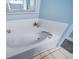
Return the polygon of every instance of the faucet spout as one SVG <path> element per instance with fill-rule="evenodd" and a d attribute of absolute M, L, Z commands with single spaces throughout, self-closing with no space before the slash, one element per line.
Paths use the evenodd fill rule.
<path fill-rule="evenodd" d="M 39 27 L 39 23 L 35 22 L 34 21 L 33 26 L 38 28 Z"/>

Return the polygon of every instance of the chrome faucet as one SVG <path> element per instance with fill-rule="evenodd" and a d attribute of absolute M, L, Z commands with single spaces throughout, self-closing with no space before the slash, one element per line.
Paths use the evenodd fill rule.
<path fill-rule="evenodd" d="M 35 22 L 34 21 L 33 26 L 38 28 L 39 27 L 39 23 Z"/>

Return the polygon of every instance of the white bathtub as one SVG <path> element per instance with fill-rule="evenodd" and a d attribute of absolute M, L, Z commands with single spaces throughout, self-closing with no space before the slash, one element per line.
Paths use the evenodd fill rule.
<path fill-rule="evenodd" d="M 29 20 L 25 19 L 27 20 L 21 20 L 11 21 L 7 21 L 7 29 L 11 29 L 11 33 L 7 33 L 7 45 L 6 43 L 7 47 L 7 58 L 12 58 L 10 57 L 15 56 L 24 52 L 24 51 L 28 51 L 34 48 L 40 47 L 41 48 L 45 48 L 45 49 L 48 48 L 55 48 L 57 44 L 59 41 L 59 39 L 67 27 L 67 24 L 63 23 L 61 23 L 53 21 L 52 22 L 47 20 L 42 19 L 38 19 L 40 20 L 38 21 L 40 25 L 40 27 L 39 28 L 33 27 L 33 22 L 37 20 L 33 19 L 27 19 Z M 37 34 L 40 33 L 42 31 L 46 31 L 52 34 L 53 36 L 50 38 L 46 37 L 48 36 L 42 35 L 43 36 L 46 38 L 39 40 L 37 39 L 39 35 Z M 46 44 L 46 48 L 45 47 Z"/>

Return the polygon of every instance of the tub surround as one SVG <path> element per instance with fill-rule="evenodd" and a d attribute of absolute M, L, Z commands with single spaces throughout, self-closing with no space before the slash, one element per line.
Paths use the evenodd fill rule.
<path fill-rule="evenodd" d="M 17 34 L 19 34 L 18 38 L 20 35 L 23 36 L 23 33 L 33 33 L 31 34 L 32 36 L 34 32 L 38 31 L 42 30 L 40 31 L 45 31 L 49 32 L 54 35 L 51 39 L 46 38 L 46 39 L 43 40 L 33 44 L 30 44 L 26 46 L 18 48 L 19 47 L 15 48 L 12 48 L 7 46 L 7 58 L 12 58 L 10 57 L 15 56 L 24 52 L 26 52 L 32 49 L 39 49 L 37 48 L 38 46 L 41 50 L 45 50 L 46 48 L 46 50 L 51 48 L 55 48 L 58 46 L 56 46 L 59 41 L 61 36 L 66 29 L 68 25 L 69 24 L 63 23 L 52 21 L 42 19 L 38 19 L 40 20 L 36 19 L 27 19 L 29 20 L 24 19 L 26 20 L 21 20 L 11 21 L 7 21 L 7 29 L 8 27 L 12 29 L 13 29 L 14 32 L 18 31 L 17 32 Z M 33 22 L 36 20 L 38 20 L 39 24 L 40 24 L 40 27 L 38 29 L 34 27 L 33 26 Z M 10 34 L 7 34 L 7 38 L 9 35 Z M 18 39 L 17 37 L 16 39 Z M 37 54 L 36 52 L 35 54 Z M 28 42 L 28 39 L 27 40 Z M 44 47 L 45 46 L 47 47 Z"/>

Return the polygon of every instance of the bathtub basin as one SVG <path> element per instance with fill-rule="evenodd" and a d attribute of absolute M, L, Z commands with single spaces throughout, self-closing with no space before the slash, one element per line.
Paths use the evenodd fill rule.
<path fill-rule="evenodd" d="M 50 35 L 47 31 L 42 31 L 42 29 L 40 29 L 40 31 L 39 28 L 36 28 L 35 30 L 34 28 L 35 32 L 26 33 L 22 33 L 22 35 L 19 31 L 19 35 L 17 32 L 8 33 L 7 36 L 7 47 L 12 48 L 19 48 L 26 47 L 30 45 L 32 45 L 47 39 L 53 38 L 53 34 Z M 39 31 L 37 33 L 37 29 L 39 30 Z"/>
<path fill-rule="evenodd" d="M 47 48 L 47 49 L 56 47 L 56 46 L 59 41 L 61 36 L 67 27 L 67 24 L 63 23 L 55 22 L 53 20 L 53 22 L 45 20 L 41 20 L 39 21 L 41 25 L 39 26 L 41 27 L 37 28 L 33 26 L 33 22 L 36 20 L 33 19 L 29 20 L 31 19 L 27 20 L 19 20 L 11 21 L 7 21 L 7 29 L 10 29 L 11 30 L 10 34 L 8 31 L 6 38 L 6 42 L 7 40 L 6 44 L 7 48 L 6 49 L 6 54 L 7 52 L 6 57 L 9 58 L 10 58 L 17 55 L 29 50 L 33 49 L 33 48 L 37 49 L 37 47 L 41 48 L 41 47 L 45 49 Z"/>

